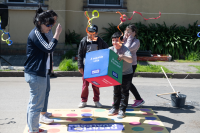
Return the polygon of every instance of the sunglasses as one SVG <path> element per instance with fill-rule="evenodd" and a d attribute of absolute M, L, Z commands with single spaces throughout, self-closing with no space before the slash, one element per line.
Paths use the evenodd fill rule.
<path fill-rule="evenodd" d="M 47 24 L 49 25 L 44 25 L 47 27 L 52 27 L 54 25 Z"/>

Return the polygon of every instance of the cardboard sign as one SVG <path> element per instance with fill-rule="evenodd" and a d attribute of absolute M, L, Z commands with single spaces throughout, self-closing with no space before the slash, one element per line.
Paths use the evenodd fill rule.
<path fill-rule="evenodd" d="M 104 50 L 91 51 L 93 52 L 86 53 L 85 65 L 84 72 L 84 79 L 85 79 L 89 82 L 98 87 L 105 87 L 119 85 L 122 83 L 122 77 L 123 61 L 119 61 L 118 59 L 118 55 L 111 50 L 109 49 L 102 49 Z"/>

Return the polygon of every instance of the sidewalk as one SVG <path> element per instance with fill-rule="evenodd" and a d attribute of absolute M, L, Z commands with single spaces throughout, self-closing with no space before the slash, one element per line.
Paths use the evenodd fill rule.
<path fill-rule="evenodd" d="M 169 62 L 143 62 L 139 61 L 139 64 L 144 65 L 151 65 L 149 64 L 156 65 L 160 65 L 164 66 L 168 69 L 174 72 L 173 74 L 168 74 L 166 75 L 170 78 L 188 79 L 200 79 L 200 72 L 199 74 L 195 73 L 199 70 L 194 67 L 189 65 L 193 65 L 200 66 L 200 63 L 187 63 Z M 24 71 L 23 63 L 24 63 L 26 58 L 25 55 L 18 55 L 16 56 L 1 56 L 5 59 L 14 66 L 12 67 L 8 66 L 8 64 L 4 61 L 0 60 L 2 61 L 1 65 L 1 69 L 5 69 L 3 70 L 10 69 L 14 69 L 11 71 L 0 71 L 0 77 L 23 77 L 24 75 L 23 69 Z M 146 77 L 157 78 L 161 78 L 165 77 L 163 73 L 153 73 L 143 72 L 142 72 L 135 73 L 134 77 Z M 60 71 L 56 71 L 54 72 L 57 77 L 75 76 L 80 77 L 82 76 L 79 72 L 75 71 L 62 72 Z M 58 69 L 58 66 L 61 60 L 61 57 L 59 56 L 54 56 L 54 65 L 53 69 L 56 70 Z"/>

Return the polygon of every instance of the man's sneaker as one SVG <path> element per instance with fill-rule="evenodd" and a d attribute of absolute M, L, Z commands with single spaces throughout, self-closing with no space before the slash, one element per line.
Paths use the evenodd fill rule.
<path fill-rule="evenodd" d="M 52 115 L 52 113 L 47 112 L 44 114 L 48 117 L 51 117 Z"/>
<path fill-rule="evenodd" d="M 116 114 L 118 114 L 118 109 L 111 108 L 108 113 L 108 116 L 112 116 Z"/>
<path fill-rule="evenodd" d="M 31 133 L 47 133 L 47 131 L 39 128 L 39 132 L 29 132 L 29 129 L 28 132 Z"/>
<path fill-rule="evenodd" d="M 131 106 L 134 107 L 135 107 L 135 108 L 140 106 L 144 104 L 145 102 L 143 99 L 141 100 L 133 100 L 136 102 Z"/>
<path fill-rule="evenodd" d="M 124 118 L 125 116 L 125 112 L 121 110 L 119 110 L 117 117 L 118 118 Z"/>
<path fill-rule="evenodd" d="M 86 106 L 88 104 L 85 102 L 79 102 L 81 103 L 77 106 L 80 108 L 82 108 Z"/>
<path fill-rule="evenodd" d="M 101 108 L 102 106 L 103 105 L 99 102 L 94 102 L 96 107 Z"/>
<path fill-rule="evenodd" d="M 54 122 L 54 120 L 49 118 L 45 115 L 40 115 L 40 117 L 39 122 L 42 123 L 49 124 Z"/>

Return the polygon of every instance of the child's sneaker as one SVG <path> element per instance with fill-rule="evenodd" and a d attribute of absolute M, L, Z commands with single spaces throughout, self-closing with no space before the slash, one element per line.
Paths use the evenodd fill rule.
<path fill-rule="evenodd" d="M 101 108 L 102 106 L 102 104 L 98 101 L 99 102 L 94 102 L 96 107 Z"/>
<path fill-rule="evenodd" d="M 125 116 L 125 112 L 121 110 L 119 110 L 117 117 L 118 118 L 124 118 Z"/>
<path fill-rule="evenodd" d="M 44 114 L 48 117 L 51 117 L 52 115 L 52 113 L 47 112 Z"/>
<path fill-rule="evenodd" d="M 112 116 L 116 114 L 118 114 L 118 109 L 111 108 L 108 113 L 108 116 Z"/>
<path fill-rule="evenodd" d="M 29 132 L 29 129 L 28 132 L 31 133 L 47 133 L 47 131 L 39 128 L 39 132 Z"/>
<path fill-rule="evenodd" d="M 77 106 L 80 108 L 82 108 L 86 106 L 88 104 L 85 102 L 79 102 L 81 103 Z"/>
<path fill-rule="evenodd" d="M 45 115 L 40 115 L 40 117 L 39 122 L 42 123 L 49 124 L 54 122 L 54 120 L 49 118 Z"/>
<path fill-rule="evenodd" d="M 135 107 L 135 108 L 140 106 L 144 104 L 145 102 L 143 99 L 141 100 L 133 100 L 136 102 L 131 106 L 134 107 Z"/>

